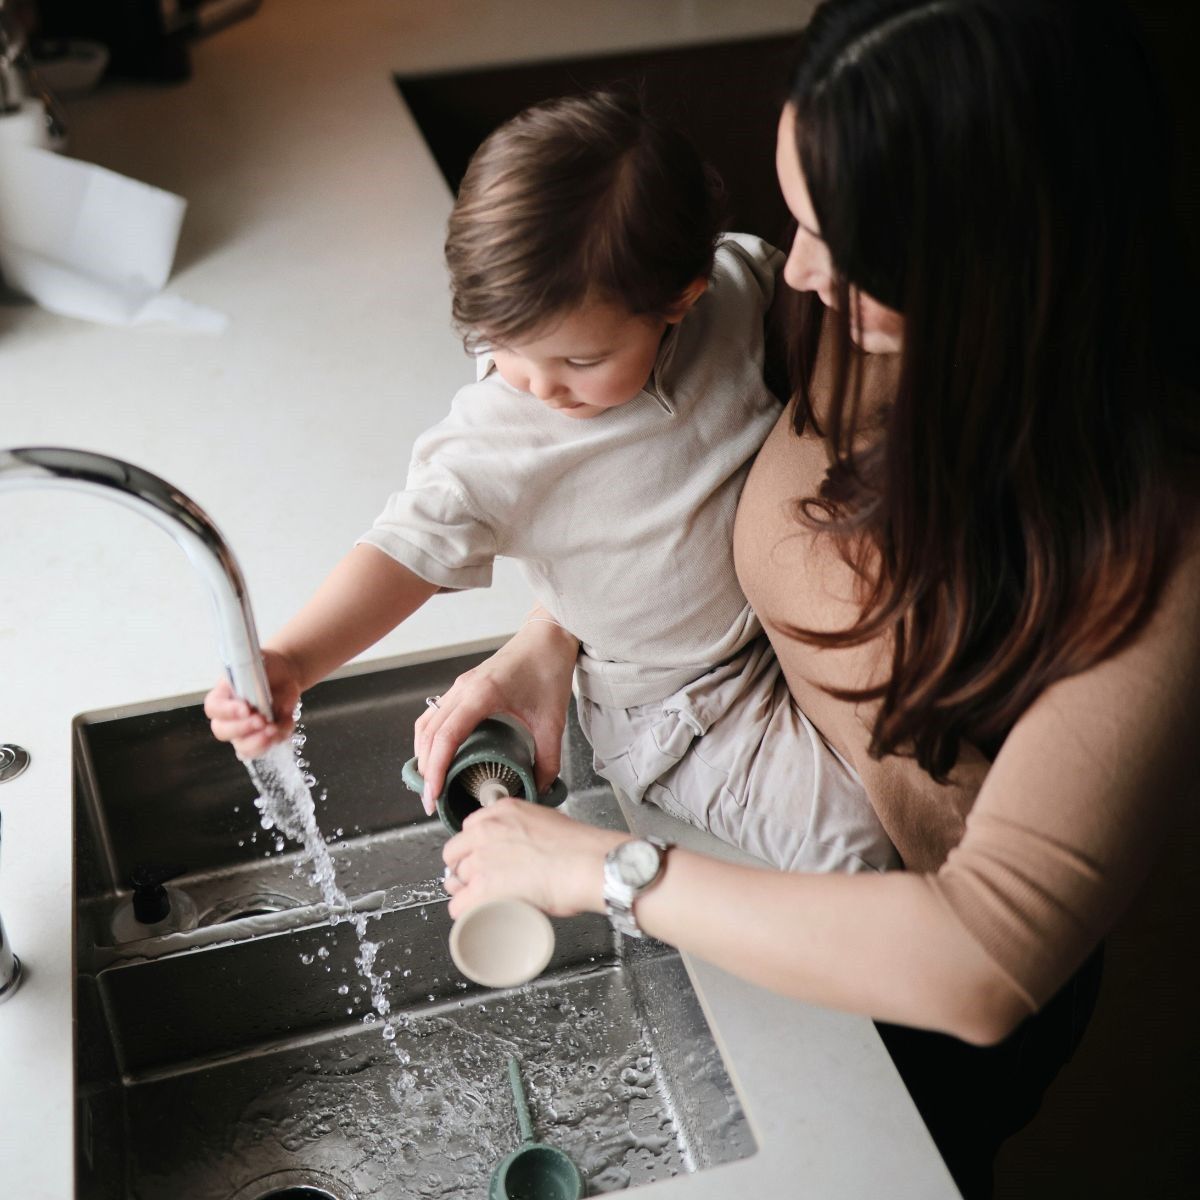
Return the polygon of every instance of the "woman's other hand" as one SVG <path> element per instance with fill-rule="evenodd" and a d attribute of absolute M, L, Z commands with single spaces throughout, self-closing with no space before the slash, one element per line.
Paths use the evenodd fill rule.
<path fill-rule="evenodd" d="M 443 857 L 448 869 L 445 886 L 451 897 L 449 913 L 454 920 L 479 904 L 492 899 L 516 897 L 526 900 L 552 916 L 568 916 L 587 911 L 604 912 L 603 877 L 605 856 L 612 847 L 629 838 L 629 834 L 594 827 L 554 810 L 511 797 L 467 815 L 461 831 L 444 844 Z"/>
<path fill-rule="evenodd" d="M 302 689 L 297 670 L 289 658 L 273 650 L 264 649 L 262 656 L 275 715 L 274 721 L 269 721 L 235 693 L 227 680 L 223 679 L 205 696 L 204 709 L 214 736 L 220 741 L 232 743 L 240 760 L 251 760 L 262 756 L 270 746 L 282 741 L 290 735 L 294 725 L 293 714 Z"/>
<path fill-rule="evenodd" d="M 547 618 L 534 616 L 494 655 L 463 675 L 416 721 L 414 742 L 418 768 L 425 782 L 423 805 L 429 815 L 444 784 L 445 775 L 459 746 L 481 721 L 497 713 L 512 715 L 530 730 L 535 744 L 535 782 L 540 792 L 547 790 L 559 773 L 563 732 L 566 721 L 574 666 L 578 653 L 579 642 L 562 626 Z"/>

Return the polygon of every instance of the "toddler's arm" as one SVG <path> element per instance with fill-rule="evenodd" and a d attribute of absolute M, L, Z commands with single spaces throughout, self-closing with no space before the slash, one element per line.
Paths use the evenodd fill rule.
<path fill-rule="evenodd" d="M 224 679 L 206 696 L 205 709 L 217 740 L 232 742 L 240 758 L 255 758 L 291 732 L 293 707 L 303 691 L 393 630 L 439 589 L 372 545 L 358 544 L 332 570 L 306 605 L 264 646 L 263 655 L 276 718 L 272 724 L 235 695 Z"/>

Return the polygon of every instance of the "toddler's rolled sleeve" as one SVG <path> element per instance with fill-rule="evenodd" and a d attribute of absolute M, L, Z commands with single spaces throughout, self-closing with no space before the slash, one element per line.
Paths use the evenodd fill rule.
<path fill-rule="evenodd" d="M 497 544 L 493 529 L 474 509 L 452 473 L 434 463 L 427 463 L 412 468 L 406 490 L 393 494 L 371 528 L 357 542 L 373 545 L 424 579 L 440 587 L 455 590 L 490 586 Z"/>

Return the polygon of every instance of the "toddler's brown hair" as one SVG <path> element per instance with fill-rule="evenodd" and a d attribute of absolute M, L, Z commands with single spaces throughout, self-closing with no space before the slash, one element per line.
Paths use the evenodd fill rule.
<path fill-rule="evenodd" d="M 635 315 L 664 315 L 695 279 L 709 276 L 723 215 L 721 180 L 678 129 L 649 115 L 633 92 L 602 91 L 552 100 L 527 109 L 493 132 L 471 158 L 449 221 L 445 250 L 453 294 L 453 318 L 468 348 L 508 342 L 547 327 L 566 312 L 592 299 L 621 304 Z"/>

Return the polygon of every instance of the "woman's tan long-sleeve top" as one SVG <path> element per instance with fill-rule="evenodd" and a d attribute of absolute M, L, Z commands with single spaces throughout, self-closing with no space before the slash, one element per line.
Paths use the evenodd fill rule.
<path fill-rule="evenodd" d="M 1143 880 L 1178 805 L 1195 804 L 1200 781 L 1200 538 L 1192 536 L 1148 625 L 1131 645 L 1097 666 L 1049 687 L 1016 724 L 993 763 L 966 745 L 948 785 L 938 785 L 910 758 L 889 755 L 876 762 L 868 754 L 875 704 L 841 701 L 823 687 L 859 687 L 886 672 L 887 654 L 882 641 L 843 650 L 818 649 L 787 634 L 787 625 L 827 630 L 847 628 L 856 615 L 852 574 L 829 537 L 807 531 L 796 520 L 794 500 L 815 493 L 828 464 L 823 442 L 814 435 L 796 436 L 789 406 L 761 450 L 743 491 L 735 531 L 735 562 L 746 595 L 769 633 L 796 702 L 832 745 L 853 764 L 908 870 L 919 873 L 956 920 L 954 938 L 964 930 L 1001 969 L 1033 1011 L 1049 998 L 1115 923 Z"/>

